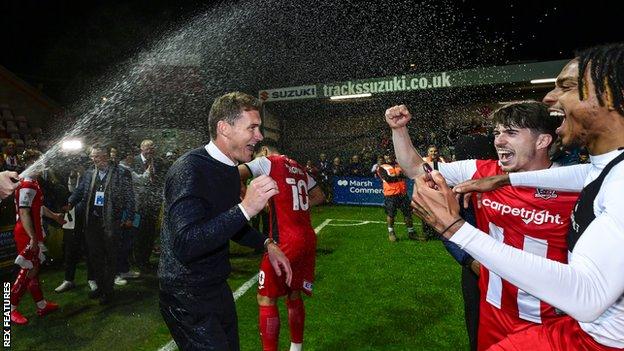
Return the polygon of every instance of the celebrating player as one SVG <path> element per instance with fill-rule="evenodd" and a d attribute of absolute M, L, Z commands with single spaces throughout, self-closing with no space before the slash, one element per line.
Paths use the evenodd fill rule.
<path fill-rule="evenodd" d="M 309 207 L 325 202 L 325 195 L 312 177 L 305 172 L 305 168 L 286 156 L 280 155 L 272 142 L 264 141 L 261 148 L 261 156 L 239 167 L 243 184 L 248 178 L 267 174 L 277 183 L 279 192 L 269 201 L 270 239 L 274 240 L 292 264 L 292 281 L 289 287 L 286 283 L 284 277 L 278 277 L 265 254 L 260 265 L 257 299 L 259 306 L 259 327 L 263 350 L 268 351 L 278 350 L 280 322 L 278 308 L 276 304 L 278 297 L 287 296 L 286 300 L 291 340 L 291 351 L 298 351 L 302 349 L 305 314 L 301 291 L 311 296 L 314 281 L 316 236 L 311 224 Z"/>
<path fill-rule="evenodd" d="M 567 262 L 567 251 L 566 234 L 569 223 L 569 214 L 578 194 L 549 191 L 533 188 L 518 189 L 506 187 L 482 196 L 480 208 L 475 205 L 478 226 L 497 240 L 522 250 L 561 262 Z M 555 131 L 560 122 L 558 118 L 550 116 L 546 105 L 538 102 L 520 102 L 507 105 L 493 113 L 495 144 L 500 160 L 471 160 L 439 164 L 439 171 L 447 180 L 449 184 L 457 184 L 466 180 L 511 172 L 520 172 L 548 168 L 553 165 L 548 156 L 548 151 L 555 137 Z M 553 307 L 522 290 L 481 265 L 479 284 L 481 293 L 479 325 L 477 341 L 479 350 L 485 350 L 511 333 L 559 317 Z M 423 160 L 413 147 L 406 126 L 411 117 L 407 108 L 402 105 L 386 110 L 386 120 L 392 129 L 394 145 L 399 162 L 408 176 L 414 177 L 422 171 Z"/>
<path fill-rule="evenodd" d="M 37 179 L 40 171 L 35 169 L 27 177 L 20 179 L 19 184 L 15 192 L 15 199 L 17 219 L 14 231 L 14 235 L 18 256 L 15 262 L 21 268 L 11 290 L 11 321 L 16 324 L 27 324 L 28 320 L 17 309 L 20 301 L 26 290 L 30 292 L 37 307 L 37 314 L 42 317 L 59 308 L 57 304 L 44 299 L 38 276 L 40 265 L 46 257 L 42 254 L 46 249 L 43 242 L 45 236 L 42 225 L 42 215 L 50 218 L 61 224 L 65 223 L 63 214 L 51 212 L 43 204 L 43 194 Z M 41 157 L 41 152 L 29 149 L 23 152 L 23 159 L 27 168 Z"/>
<path fill-rule="evenodd" d="M 533 186 L 538 185 L 556 189 L 582 190 L 571 217 L 568 240 L 570 250 L 568 264 L 552 261 L 498 242 L 458 218 L 458 210 L 454 192 L 450 190 L 439 173 L 432 176 L 439 190 L 429 189 L 422 177 L 417 177 L 418 191 L 414 194 L 415 210 L 447 238 L 459 245 L 489 268 L 535 296 L 549 302 L 568 315 L 551 323 L 539 325 L 514 333 L 492 347 L 491 350 L 624 350 L 624 277 L 622 273 L 624 258 L 620 251 L 624 244 L 624 195 L 622 191 L 624 183 L 624 155 L 622 148 L 624 141 L 624 43 L 593 47 L 582 52 L 565 66 L 557 78 L 556 87 L 544 99 L 550 106 L 551 114 L 565 117 L 557 131 L 564 145 L 585 145 L 591 156 L 591 165 L 577 165 L 555 169 L 498 176 L 470 182 L 459 186 L 457 192 L 480 190 L 487 184 Z"/>

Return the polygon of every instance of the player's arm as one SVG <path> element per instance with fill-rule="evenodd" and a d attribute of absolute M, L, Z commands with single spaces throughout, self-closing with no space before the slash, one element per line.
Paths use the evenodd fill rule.
<path fill-rule="evenodd" d="M 31 188 L 21 188 L 18 192 L 17 197 L 19 218 L 26 233 L 30 239 L 30 246 L 34 248 L 38 247 L 36 242 L 38 242 L 34 226 L 34 222 L 32 216 L 32 203 L 36 195 L 36 190 Z"/>
<path fill-rule="evenodd" d="M 30 247 L 37 247 L 38 243 L 34 227 L 34 224 L 31 213 L 31 207 L 20 207 L 18 211 L 22 225 L 26 233 L 30 239 Z"/>
<path fill-rule="evenodd" d="M 61 225 L 65 223 L 64 216 L 64 214 L 60 213 L 56 213 L 50 210 L 45 206 L 41 206 L 42 215 L 55 221 Z"/>
<path fill-rule="evenodd" d="M 422 165 L 424 161 L 414 147 L 407 128 L 407 124 L 412 117 L 409 111 L 405 105 L 398 105 L 387 109 L 385 113 L 385 118 L 392 130 L 392 135 L 393 143 L 397 160 L 404 172 L 408 177 L 413 178 L 423 173 Z"/>
<path fill-rule="evenodd" d="M 317 185 L 310 189 L 308 194 L 309 198 L 309 202 L 311 206 L 316 206 L 325 203 L 326 199 L 325 195 L 320 186 Z"/>
<path fill-rule="evenodd" d="M 526 187 L 532 187 L 572 192 L 580 192 L 584 186 L 584 181 L 592 166 L 591 164 L 582 164 L 562 167 L 558 167 L 535 171 L 519 172 L 466 181 L 456 186 L 454 191 L 458 193 L 479 192 L 485 192 L 494 190 L 507 185 Z"/>

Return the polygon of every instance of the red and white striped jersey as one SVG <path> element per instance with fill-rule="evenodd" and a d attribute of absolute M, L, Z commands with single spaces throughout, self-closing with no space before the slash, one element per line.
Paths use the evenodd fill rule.
<path fill-rule="evenodd" d="M 291 243 L 295 245 L 302 239 L 308 239 L 315 240 L 315 234 L 311 224 L 308 191 L 317 185 L 314 180 L 300 164 L 284 155 L 273 155 L 265 157 L 259 157 L 246 164 L 254 177 L 264 174 L 270 176 L 278 185 L 279 193 L 270 199 L 270 219 L 271 223 L 270 232 L 271 238 L 281 244 Z"/>
<path fill-rule="evenodd" d="M 524 188 L 507 186 L 491 192 L 481 194 L 481 207 L 476 206 L 477 198 L 473 197 L 474 205 L 478 228 L 503 243 L 528 252 L 557 261 L 566 263 L 568 258 L 567 235 L 571 212 L 579 194 L 534 188 Z M 481 293 L 486 295 L 486 301 L 505 312 L 525 320 L 538 323 L 557 316 L 553 307 L 520 289 L 482 266 L 479 281 Z M 469 160 L 440 165 L 440 171 L 449 183 L 453 185 L 466 180 L 504 174 L 497 160 Z"/>
<path fill-rule="evenodd" d="M 31 208 L 31 217 L 33 221 L 33 225 L 39 242 L 43 241 L 45 234 L 42 225 L 42 219 L 43 193 L 37 180 L 29 178 L 20 179 L 19 185 L 15 191 L 16 223 L 14 230 L 14 235 L 19 236 L 23 235 L 28 237 L 22 223 L 19 213 L 19 208 Z"/>

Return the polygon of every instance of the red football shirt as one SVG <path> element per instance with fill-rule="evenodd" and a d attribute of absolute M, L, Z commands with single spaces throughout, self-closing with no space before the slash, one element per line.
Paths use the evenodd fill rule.
<path fill-rule="evenodd" d="M 560 262 L 567 262 L 568 249 L 566 238 L 572 210 L 579 194 L 532 188 L 526 188 L 506 186 L 489 193 L 483 193 L 481 197 L 481 209 L 474 205 L 478 228 L 500 241 L 519 249 Z M 482 266 L 479 281 L 481 293 L 484 294 L 487 302 L 507 313 L 528 321 L 540 323 L 545 319 L 557 317 L 553 307 L 518 288 Z M 475 179 L 504 174 L 497 160 L 469 160 L 440 165 L 440 172 L 453 184 L 469 179 Z M 473 201 L 478 201 L 474 196 Z"/>
<path fill-rule="evenodd" d="M 38 242 L 42 242 L 45 236 L 42 225 L 42 212 L 41 208 L 43 204 L 43 193 L 36 179 L 25 178 L 20 180 L 19 186 L 15 191 L 16 219 L 16 224 L 14 230 L 15 239 L 28 242 L 30 239 L 23 226 L 19 213 L 19 208 L 31 208 L 31 216 Z"/>
<path fill-rule="evenodd" d="M 271 237 L 280 244 L 291 243 L 295 244 L 305 238 L 315 238 L 315 234 L 311 224 L 309 208 L 310 208 L 308 191 L 317 185 L 312 177 L 308 175 L 304 168 L 295 161 L 283 155 L 272 155 L 267 157 L 259 157 L 246 164 L 254 177 L 264 174 L 270 176 L 277 183 L 279 194 L 275 195 L 269 202 L 270 206 Z"/>

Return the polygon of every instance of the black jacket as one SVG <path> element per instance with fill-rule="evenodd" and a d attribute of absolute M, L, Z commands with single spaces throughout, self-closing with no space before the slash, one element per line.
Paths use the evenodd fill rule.
<path fill-rule="evenodd" d="M 105 189 L 105 199 L 103 211 L 103 220 L 106 232 L 110 235 L 119 231 L 124 212 L 127 218 L 133 218 L 135 206 L 131 175 L 129 171 L 117 165 L 110 164 L 106 178 L 108 183 Z M 85 226 L 88 224 L 89 212 L 93 204 L 90 203 L 91 195 L 96 189 L 93 189 L 95 168 L 91 168 L 85 171 L 78 185 L 75 190 L 69 198 L 68 202 L 76 207 L 76 213 L 84 215 L 84 222 Z"/>
<path fill-rule="evenodd" d="M 240 178 L 237 167 L 225 165 L 211 157 L 203 147 L 191 151 L 180 157 L 171 167 L 165 179 L 165 210 L 161 236 L 161 252 L 159 268 L 159 278 L 162 289 L 179 291 L 180 288 L 201 289 L 225 282 L 231 271 L 229 259 L 229 239 L 234 240 L 240 244 L 255 248 L 263 248 L 264 237 L 248 225 L 246 218 L 237 204 L 240 203 Z"/>

